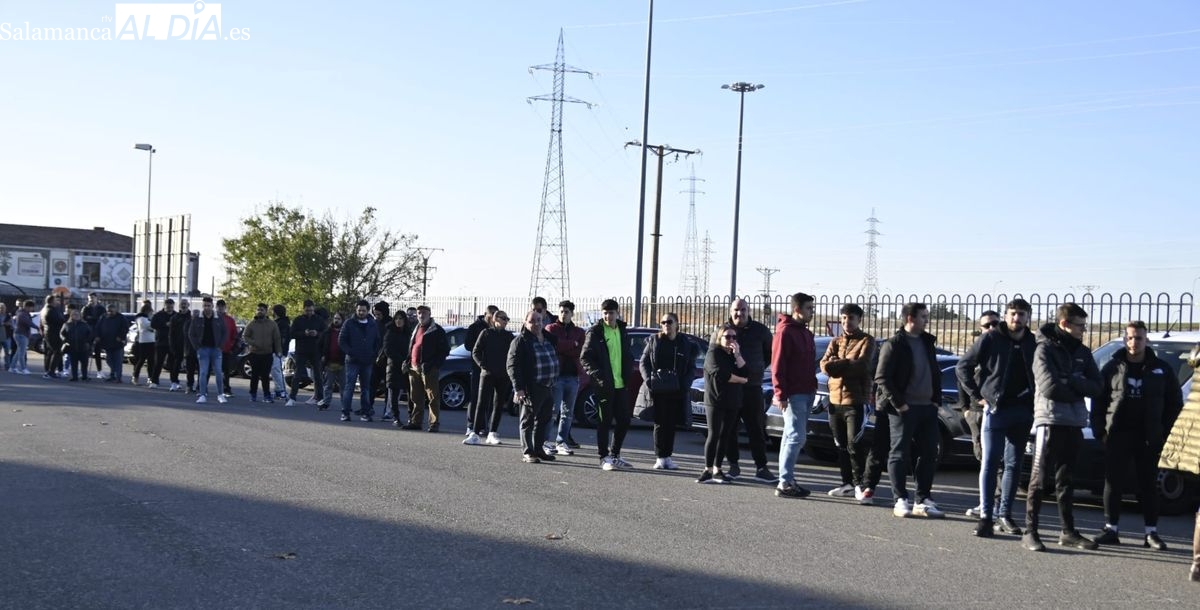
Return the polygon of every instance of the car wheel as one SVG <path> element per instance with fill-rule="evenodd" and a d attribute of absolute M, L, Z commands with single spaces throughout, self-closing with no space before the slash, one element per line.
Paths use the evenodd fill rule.
<path fill-rule="evenodd" d="M 1200 479 L 1183 472 L 1172 470 L 1160 469 L 1158 475 L 1158 490 L 1160 497 L 1160 504 L 1162 515 L 1179 515 L 1195 511 L 1200 490 Z"/>
<path fill-rule="evenodd" d="M 577 400 L 574 411 L 575 415 L 575 424 L 582 427 L 595 428 L 598 424 L 598 409 L 595 396 L 591 391 L 581 392 Z"/>
<path fill-rule="evenodd" d="M 467 403 L 467 399 L 469 383 L 469 379 L 458 376 L 453 376 L 442 381 L 441 389 L 441 403 L 443 408 L 456 409 L 461 409 L 465 407 Z"/>
<path fill-rule="evenodd" d="M 251 364 L 249 358 L 242 359 L 242 365 L 241 369 L 243 377 L 248 379 L 253 376 L 253 372 Z"/>
<path fill-rule="evenodd" d="M 836 450 L 831 450 L 814 446 L 810 444 L 805 445 L 804 452 L 815 460 L 825 462 L 836 462 L 838 458 Z"/>

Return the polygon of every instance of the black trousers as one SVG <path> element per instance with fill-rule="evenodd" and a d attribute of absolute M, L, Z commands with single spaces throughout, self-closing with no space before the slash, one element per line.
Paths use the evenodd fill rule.
<path fill-rule="evenodd" d="M 169 375 L 169 379 L 172 384 L 179 384 L 179 374 L 184 366 L 184 354 L 181 348 L 177 349 L 173 347 L 168 350 L 169 356 L 168 369 Z"/>
<path fill-rule="evenodd" d="M 71 354 L 70 369 L 71 367 L 71 379 L 77 379 L 81 377 L 86 379 L 88 375 L 89 361 L 87 351 L 77 351 Z"/>
<path fill-rule="evenodd" d="M 139 342 L 134 344 L 133 349 L 133 376 L 135 379 L 139 376 L 143 366 L 146 368 L 147 378 L 154 378 L 155 344 L 152 342 Z"/>
<path fill-rule="evenodd" d="M 553 388 L 535 384 L 528 389 L 526 400 L 521 404 L 520 417 L 520 430 L 522 450 L 524 455 L 539 455 L 543 450 L 543 445 L 549 423 L 552 415 L 553 397 Z"/>
<path fill-rule="evenodd" d="M 513 390 L 511 382 L 507 376 L 490 375 L 485 373 L 481 375 L 478 398 L 475 402 L 472 429 L 476 434 L 485 435 L 489 432 L 498 432 L 502 417 L 513 398 Z"/>
<path fill-rule="evenodd" d="M 690 404 L 684 401 L 686 395 L 682 390 L 674 392 L 657 392 L 652 394 L 652 400 L 654 407 L 653 443 L 656 457 L 661 458 L 671 457 L 673 453 L 677 427 L 683 416 L 684 408 L 690 408 Z"/>
<path fill-rule="evenodd" d="M 1062 524 L 1062 532 L 1075 531 L 1073 515 L 1073 488 L 1072 473 L 1082 439 L 1082 429 L 1077 427 L 1054 425 L 1038 425 L 1035 429 L 1035 436 L 1032 469 L 1027 493 L 1026 510 L 1026 524 L 1029 531 L 1036 532 L 1045 488 L 1049 486 L 1049 474 L 1053 473 L 1058 508 Z"/>
<path fill-rule="evenodd" d="M 264 399 L 270 397 L 271 370 L 273 362 L 273 354 L 269 353 L 258 354 L 254 353 L 247 355 L 251 366 L 250 393 L 253 398 L 257 393 L 259 384 L 261 383 Z"/>
<path fill-rule="evenodd" d="M 61 373 L 63 365 L 63 358 L 62 349 L 63 341 L 57 333 L 51 333 L 43 338 L 44 362 L 44 372 L 56 375 Z"/>
<path fill-rule="evenodd" d="M 862 486 L 866 453 L 860 443 L 864 414 L 864 405 L 831 405 L 829 412 L 829 421 L 838 455 L 838 462 L 843 485 Z"/>
<path fill-rule="evenodd" d="M 168 345 L 155 343 L 153 367 L 152 365 L 149 370 L 150 379 L 156 386 L 159 382 L 164 369 L 170 371 L 171 352 Z"/>
<path fill-rule="evenodd" d="M 469 392 L 466 398 L 467 402 L 467 427 L 470 431 L 475 429 L 475 419 L 478 409 L 480 385 L 480 381 L 482 374 L 480 367 L 476 364 L 472 363 L 470 377 L 470 387 Z"/>
<path fill-rule="evenodd" d="M 293 356 L 293 375 L 290 389 L 289 398 L 293 400 L 297 399 L 301 381 L 308 378 L 313 388 L 314 396 L 317 400 L 323 399 L 323 383 L 315 348 L 312 352 L 307 353 L 300 351 L 296 351 Z M 310 367 L 312 371 L 311 377 L 307 374 Z"/>
<path fill-rule="evenodd" d="M 718 408 L 706 405 L 706 414 L 708 426 L 708 432 L 704 448 L 705 466 L 709 470 L 718 465 L 718 456 L 723 455 L 729 443 L 736 444 L 737 438 L 737 423 L 739 416 L 739 410 Z"/>
<path fill-rule="evenodd" d="M 888 414 L 876 411 L 873 435 L 866 461 L 864 476 L 865 488 L 874 489 L 879 484 L 889 456 L 891 443 L 890 418 Z"/>
<path fill-rule="evenodd" d="M 389 358 L 387 364 L 386 371 L 387 403 L 386 410 L 396 421 L 400 421 L 399 408 L 401 395 L 406 393 L 408 385 L 408 375 L 403 371 L 403 360 Z M 411 396 L 408 401 L 411 405 Z"/>
<path fill-rule="evenodd" d="M 96 364 L 96 369 L 99 374 L 102 370 L 103 360 L 104 360 L 101 354 L 101 349 L 98 342 L 93 346 L 92 355 Z M 93 333 L 97 329 L 93 326 Z"/>
<path fill-rule="evenodd" d="M 186 368 L 186 380 L 188 389 L 195 389 L 196 385 L 196 379 L 199 369 L 199 363 L 197 354 L 195 349 L 185 348 L 184 356 Z"/>
<path fill-rule="evenodd" d="M 1121 501 L 1131 467 L 1133 472 L 1135 488 L 1139 505 L 1143 514 L 1144 524 L 1148 527 L 1156 527 L 1159 515 L 1158 472 L 1159 451 L 1154 451 L 1142 438 L 1124 438 L 1112 433 L 1105 445 L 1105 483 L 1103 497 L 1105 518 L 1107 523 L 1115 526 L 1119 524 L 1121 513 Z"/>
<path fill-rule="evenodd" d="M 619 456 L 624 441 L 628 431 L 632 416 L 631 407 L 628 394 L 628 388 L 597 390 L 595 396 L 597 408 L 597 444 L 600 457 Z M 610 446 L 610 432 L 611 434 L 611 449 Z"/>
<path fill-rule="evenodd" d="M 765 468 L 768 464 L 766 450 L 765 419 L 765 404 L 761 384 L 754 382 L 754 373 L 750 373 L 751 382 L 742 385 L 743 396 L 741 409 L 737 411 L 738 419 L 742 422 L 747 433 L 750 450 L 756 468 Z M 727 443 L 723 455 L 730 464 L 736 464 L 740 458 L 736 430 L 733 436 L 734 442 Z"/>

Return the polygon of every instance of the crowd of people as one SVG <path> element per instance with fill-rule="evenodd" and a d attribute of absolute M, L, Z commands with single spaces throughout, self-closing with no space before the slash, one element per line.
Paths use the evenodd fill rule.
<path fill-rule="evenodd" d="M 1088 314 L 1074 302 L 1058 306 L 1054 320 L 1031 329 L 1031 305 L 1016 298 L 1000 313 L 985 312 L 979 337 L 956 365 L 961 401 L 977 445 L 979 504 L 967 512 L 976 518 L 975 536 L 1015 535 L 1030 551 L 1045 551 L 1039 530 L 1041 504 L 1051 483 L 1061 523 L 1059 545 L 1088 550 L 1121 543 L 1119 524 L 1127 466 L 1135 468 L 1134 486 L 1144 519 L 1143 547 L 1161 551 L 1167 548 L 1157 531 L 1159 466 L 1200 473 L 1200 388 L 1185 403 L 1174 368 L 1147 347 L 1147 325 L 1131 320 L 1124 331 L 1125 348 L 1100 367 L 1083 341 Z M 750 317 L 746 300 L 732 300 L 730 315 L 711 338 L 702 369 L 707 430 L 700 484 L 727 484 L 739 478 L 738 426 L 745 425 L 757 480 L 772 483 L 777 498 L 804 498 L 811 493 L 797 481 L 795 470 L 817 388 L 816 370 L 828 374 L 830 423 L 838 451 L 843 484 L 827 492 L 872 505 L 886 465 L 895 517 L 944 517 L 933 493 L 939 450 L 940 375 L 927 305 L 909 302 L 901 311 L 902 326 L 882 343 L 862 330 L 863 308 L 849 303 L 839 313 L 842 331 L 818 360 L 813 334 L 814 298 L 799 292 L 790 298 L 791 313 L 778 317 L 774 332 Z M 66 305 L 48 296 L 40 320 L 46 377 L 88 381 L 88 360 L 95 359 L 98 379 L 121 383 L 126 336 L 134 335 L 132 383 L 146 370 L 145 386 L 156 389 L 166 369 L 172 390 L 196 394 L 196 403 L 207 403 L 210 376 L 221 404 L 233 397 L 228 380 L 241 356 L 250 363 L 250 402 L 280 400 L 293 407 L 305 381 L 313 386 L 310 402 L 323 411 L 339 398 L 342 421 L 374 421 L 376 396 L 386 397 L 382 418 L 405 430 L 440 431 L 439 371 L 450 351 L 445 332 L 425 305 L 391 315 L 389 303 L 359 301 L 350 317 L 304 302 L 302 314 L 291 320 L 284 305 L 260 304 L 241 334 L 224 301 L 204 297 L 198 310 L 168 298 L 159 312 L 145 304 L 135 317 L 136 333 L 115 306 L 104 307 L 90 294 L 87 306 Z M 653 414 L 654 469 L 677 470 L 673 457 L 676 429 L 690 409 L 689 391 L 696 376 L 697 344 L 681 336 L 678 315 L 666 313 L 638 359 L 628 352 L 632 346 L 616 300 L 604 300 L 599 320 L 585 329 L 574 324 L 575 304 L 561 301 L 557 317 L 538 296 L 515 333 L 508 330 L 509 314 L 491 305 L 468 329 L 465 343 L 474 363 L 465 445 L 499 445 L 502 412 L 517 404 L 522 461 L 534 464 L 573 455 L 580 446 L 571 435 L 574 403 L 584 383 L 596 399 L 598 466 L 606 471 L 635 468 L 621 453 L 632 416 L 633 366 L 639 368 L 641 401 Z M 1074 525 L 1072 472 L 1086 426 L 1105 447 L 1104 527 L 1094 539 L 1081 534 Z M 13 316 L 0 303 L 0 328 L 6 370 L 25 375 L 34 302 L 27 300 Z M 784 420 L 775 476 L 770 470 L 765 445 L 761 381 L 769 364 L 773 398 Z M 1032 429 L 1033 455 L 1022 531 L 1013 513 L 1023 454 Z M 1200 581 L 1200 516 L 1198 512 L 1191 578 Z M 285 390 L 281 364 L 293 340 L 294 375 Z M 862 434 L 870 408 L 876 412 L 873 441 L 864 447 Z M 399 409 L 407 393 L 407 414 Z"/>

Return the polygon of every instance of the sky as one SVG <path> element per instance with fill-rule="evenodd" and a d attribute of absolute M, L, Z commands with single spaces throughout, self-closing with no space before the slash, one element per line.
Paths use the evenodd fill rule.
<path fill-rule="evenodd" d="M 948 0 L 660 0 L 655 3 L 648 141 L 703 153 L 664 165 L 659 294 L 678 295 L 689 199 L 685 179 L 695 167 L 698 236 L 713 238 L 710 294 L 729 292 L 739 98 L 719 85 L 742 80 L 766 85 L 745 98 L 738 292 L 761 292 L 764 268 L 773 268 L 772 293 L 859 294 L 866 269 L 868 216 L 879 218 L 878 283 L 889 294 L 1099 292 L 1187 292 L 1200 280 L 1200 4 L 1190 0 L 1016 0 L 999 4 Z M 552 74 L 527 68 L 553 62 L 561 28 L 567 62 L 594 75 L 567 75 L 566 95 L 595 103 L 564 108 L 563 146 L 572 298 L 634 294 L 641 149 L 624 144 L 642 137 L 647 1 L 278 2 L 230 0 L 221 3 L 223 32 L 249 30 L 250 40 L 29 41 L 11 39 L 16 28 L 113 27 L 114 3 L 95 0 L 0 0 L 0 210 L 21 210 L 19 223 L 131 231 L 146 208 L 146 153 L 131 149 L 136 141 L 155 145 L 151 215 L 193 214 L 192 249 L 201 253 L 200 286 L 222 281 L 221 239 L 238 235 L 240 222 L 274 199 L 343 217 L 374 205 L 380 226 L 417 235 L 420 246 L 434 247 L 429 295 L 523 296 L 528 293 L 549 139 L 550 105 L 526 98 L 552 92 Z M 648 294 L 655 177 L 653 161 L 648 177 L 643 294 Z"/>

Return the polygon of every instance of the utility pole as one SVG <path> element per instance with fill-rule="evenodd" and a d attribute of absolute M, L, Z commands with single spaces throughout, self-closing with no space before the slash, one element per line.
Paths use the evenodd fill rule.
<path fill-rule="evenodd" d="M 710 236 L 709 231 L 706 230 L 701 249 L 702 259 L 701 257 L 702 269 L 700 281 L 700 294 L 704 296 L 710 296 L 710 275 L 711 263 L 713 262 L 712 255 L 716 252 L 713 248 L 713 241 Z"/>
<path fill-rule="evenodd" d="M 414 248 L 421 260 L 422 274 L 422 288 L 421 297 L 423 302 L 427 298 L 428 286 L 428 271 L 430 270 L 429 261 L 434 252 L 441 252 L 445 250 L 441 248 L 423 247 Z M 436 266 L 431 269 L 436 270 Z"/>
<path fill-rule="evenodd" d="M 762 294 L 765 298 L 769 299 L 771 295 L 771 277 L 780 270 L 775 268 L 758 267 L 757 271 L 763 275 L 764 281 L 764 285 Z"/>
<path fill-rule="evenodd" d="M 659 258 L 659 245 L 661 217 L 661 208 L 664 156 L 674 154 L 678 160 L 679 155 L 689 156 L 693 154 L 701 154 L 700 150 L 687 150 L 674 148 L 667 145 L 648 145 L 644 147 L 640 141 L 626 142 L 626 146 L 636 146 L 654 153 L 658 158 L 658 171 L 656 192 L 655 209 L 651 262 L 650 307 L 649 316 L 654 319 L 657 314 L 657 289 Z M 641 303 L 636 303 L 635 307 L 639 312 Z"/>

